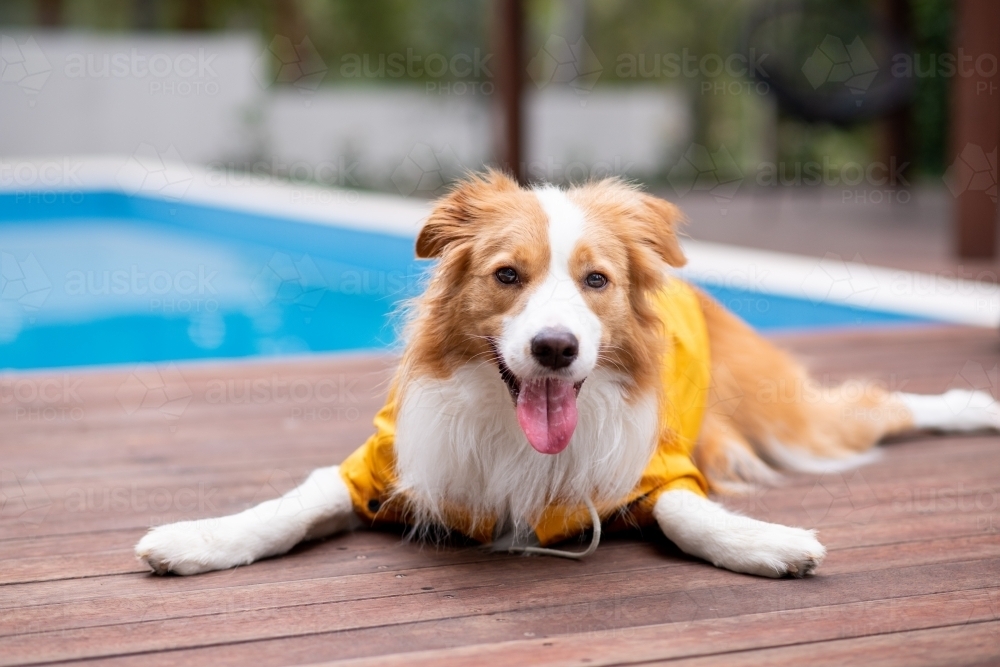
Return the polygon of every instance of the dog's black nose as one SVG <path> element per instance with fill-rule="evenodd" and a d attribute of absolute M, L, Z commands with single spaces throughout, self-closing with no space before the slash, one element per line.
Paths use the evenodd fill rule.
<path fill-rule="evenodd" d="M 547 328 L 539 332 L 531 341 L 531 353 L 535 360 L 542 366 L 555 370 L 569 366 L 576 358 L 578 354 L 578 339 L 569 330 L 558 328 Z"/>

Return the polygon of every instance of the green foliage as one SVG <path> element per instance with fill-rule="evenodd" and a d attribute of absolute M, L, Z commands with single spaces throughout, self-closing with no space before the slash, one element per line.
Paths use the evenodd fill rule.
<path fill-rule="evenodd" d="M 363 62 L 368 72 L 378 72 L 390 55 L 425 59 L 432 54 L 438 54 L 449 60 L 458 53 L 472 57 L 477 49 L 484 54 L 489 52 L 488 7 L 485 0 L 439 0 L 435 2 L 419 3 L 402 0 L 366 0 L 362 2 L 347 0 L 309 0 L 301 3 L 302 13 L 308 28 L 308 34 L 320 55 L 330 68 L 327 80 L 352 79 L 352 63 Z M 430 77 L 422 67 L 412 67 L 403 77 L 379 74 L 363 78 L 376 83 L 395 80 L 423 80 Z M 455 77 L 450 71 L 438 78 L 445 80 Z"/>
<path fill-rule="evenodd" d="M 527 2 L 528 60 L 567 25 L 567 12 L 585 9 L 585 39 L 602 67 L 598 85 L 662 85 L 684 89 L 692 102 L 695 130 L 691 139 L 714 150 L 723 144 L 745 170 L 762 159 L 802 161 L 828 156 L 864 162 L 873 158 L 877 135 L 874 125 L 848 129 L 808 124 L 784 118 L 773 121 L 773 102 L 748 90 L 745 94 L 706 93 L 705 83 L 734 89 L 748 81 L 725 74 L 707 78 L 702 70 L 678 75 L 653 68 L 657 59 L 668 55 L 701 58 L 711 53 L 725 57 L 738 51 L 744 16 L 755 5 L 745 0 L 576 0 L 533 0 Z M 426 72 L 398 77 L 383 75 L 354 77 L 344 63 L 366 60 L 371 72 L 390 54 L 422 56 L 489 53 L 492 2 L 483 0 L 204 0 L 204 23 L 209 30 L 247 30 L 259 32 L 264 42 L 281 33 L 296 41 L 307 35 L 328 68 L 323 84 L 364 81 L 373 84 L 411 82 L 428 78 Z M 178 29 L 192 0 L 63 0 L 63 22 L 68 27 L 107 31 Z M 915 168 L 926 175 L 942 173 L 947 153 L 949 79 L 939 76 L 916 77 L 916 98 L 912 113 Z M 953 0 L 910 0 L 915 54 L 921 58 L 938 57 L 949 50 L 953 18 Z M 31 26 L 36 18 L 35 0 L 1 0 L 0 25 Z M 808 0 L 814 7 L 874 9 L 874 0 Z M 646 69 L 624 67 L 630 62 L 643 64 Z M 450 71 L 442 79 L 454 78 Z"/>
<path fill-rule="evenodd" d="M 949 94 L 950 80 L 942 76 L 918 77 L 915 103 L 913 109 L 913 129 L 915 156 L 915 165 L 920 172 L 930 175 L 943 173 L 947 160 L 948 150 Z M 932 55 L 938 57 L 950 51 L 954 17 L 953 0 L 910 0 L 913 14 L 913 33 L 915 53 L 926 63 Z"/>

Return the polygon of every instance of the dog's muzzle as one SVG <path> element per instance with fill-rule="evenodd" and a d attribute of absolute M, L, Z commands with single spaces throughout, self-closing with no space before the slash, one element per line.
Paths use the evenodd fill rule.
<path fill-rule="evenodd" d="M 491 340 L 490 345 L 501 376 L 514 402 L 519 424 L 528 441 L 535 450 L 544 454 L 557 454 L 566 448 L 575 430 L 578 418 L 577 399 L 584 380 L 574 383 L 558 376 L 531 378 L 523 382 L 516 376 L 503 359 L 495 342 Z M 550 363 L 542 364 L 552 368 L 562 368 L 568 366 L 576 356 L 578 346 L 575 336 L 542 333 L 532 341 L 532 352 L 537 361 L 539 357 Z"/>

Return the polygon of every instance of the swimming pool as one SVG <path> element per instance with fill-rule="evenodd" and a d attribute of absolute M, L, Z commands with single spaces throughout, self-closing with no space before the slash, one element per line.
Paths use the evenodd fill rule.
<path fill-rule="evenodd" d="M 258 213 L 108 190 L 103 191 L 0 194 L 0 369 L 29 369 L 216 358 L 231 358 L 390 348 L 396 340 L 399 303 L 419 293 L 429 263 L 413 260 L 413 238 L 349 224 L 317 224 L 267 212 Z M 704 283 L 705 288 L 752 325 L 764 331 L 901 324 L 933 321 L 923 317 Z"/>

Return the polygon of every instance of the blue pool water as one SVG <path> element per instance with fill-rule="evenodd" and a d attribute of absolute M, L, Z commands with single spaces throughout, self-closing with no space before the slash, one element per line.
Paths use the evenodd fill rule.
<path fill-rule="evenodd" d="M 419 293 L 427 263 L 413 260 L 412 239 L 384 234 L 110 192 L 35 195 L 0 194 L 0 368 L 25 369 L 208 358 L 229 358 L 388 348 L 395 342 L 399 302 Z M 708 285 L 704 286 L 738 315 L 761 330 L 873 325 L 924 321 L 912 317 Z"/>

